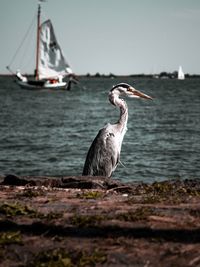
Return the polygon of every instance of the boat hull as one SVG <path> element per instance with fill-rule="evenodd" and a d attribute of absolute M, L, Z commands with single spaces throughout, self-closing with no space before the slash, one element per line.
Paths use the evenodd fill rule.
<path fill-rule="evenodd" d="M 42 90 L 46 89 L 57 90 L 67 90 L 68 83 L 67 82 L 63 82 L 51 83 L 53 84 L 49 83 L 30 83 L 27 81 L 22 81 L 18 80 L 16 81 L 19 86 L 23 89 L 32 90 Z"/>

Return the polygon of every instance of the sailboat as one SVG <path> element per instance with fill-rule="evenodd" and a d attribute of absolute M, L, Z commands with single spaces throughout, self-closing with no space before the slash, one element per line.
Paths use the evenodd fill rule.
<path fill-rule="evenodd" d="M 181 66 L 179 66 L 178 75 L 178 79 L 180 80 L 184 80 L 185 78 L 185 76 Z"/>
<path fill-rule="evenodd" d="M 41 23 L 41 6 L 40 2 L 44 0 L 39 0 L 38 4 L 37 21 L 36 44 L 36 64 L 34 78 L 30 79 L 24 75 L 18 70 L 15 75 L 17 79 L 17 84 L 22 88 L 35 90 L 36 89 L 70 89 L 71 83 L 77 81 L 73 78 L 75 77 L 73 73 L 71 68 L 65 59 L 62 51 L 60 46 L 57 41 L 52 23 L 49 19 Z M 63 79 L 68 76 L 69 80 L 68 82 L 63 80 Z M 8 65 L 7 68 L 13 73 Z"/>

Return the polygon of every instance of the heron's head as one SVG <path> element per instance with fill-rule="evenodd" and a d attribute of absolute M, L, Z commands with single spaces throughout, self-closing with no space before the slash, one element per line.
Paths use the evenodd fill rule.
<path fill-rule="evenodd" d="M 133 98 L 138 98 L 151 99 L 153 98 L 141 92 L 130 85 L 126 83 L 120 83 L 116 85 L 111 89 L 110 93 L 113 94 L 117 95 L 118 96 L 125 96 Z"/>

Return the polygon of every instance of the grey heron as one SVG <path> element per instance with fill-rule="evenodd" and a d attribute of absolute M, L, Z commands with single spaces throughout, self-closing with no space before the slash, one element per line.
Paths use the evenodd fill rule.
<path fill-rule="evenodd" d="M 87 154 L 83 170 L 82 175 L 101 176 L 110 177 L 115 169 L 120 160 L 120 156 L 121 148 L 124 136 L 127 130 L 128 112 L 128 108 L 126 102 L 119 97 L 124 96 L 133 98 L 137 98 L 152 99 L 151 97 L 137 90 L 129 84 L 123 83 L 119 83 L 112 88 L 109 93 L 109 102 L 120 109 L 120 117 L 117 123 L 113 124 L 108 123 L 105 127 L 101 129 L 92 143 Z"/>

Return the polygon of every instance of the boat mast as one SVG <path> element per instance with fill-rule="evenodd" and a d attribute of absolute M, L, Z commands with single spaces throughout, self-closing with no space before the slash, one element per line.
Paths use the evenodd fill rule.
<path fill-rule="evenodd" d="M 38 66 L 39 62 L 39 46 L 40 30 L 40 21 L 41 7 L 39 2 L 38 4 L 38 8 L 37 23 L 37 37 L 36 52 L 36 67 L 35 74 L 36 80 L 39 80 Z"/>

